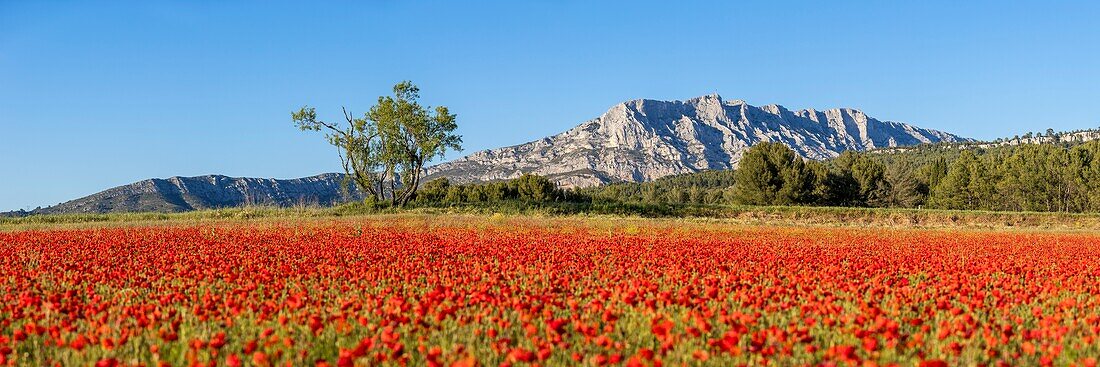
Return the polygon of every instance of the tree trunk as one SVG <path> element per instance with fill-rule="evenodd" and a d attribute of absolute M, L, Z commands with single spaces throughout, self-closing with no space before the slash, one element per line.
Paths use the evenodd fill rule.
<path fill-rule="evenodd" d="M 395 201 L 398 205 L 403 206 L 407 204 L 412 198 L 418 187 L 422 171 L 423 171 L 423 160 L 417 159 L 415 163 L 415 167 L 410 174 L 411 176 L 408 187 L 403 188 L 399 199 L 395 196 Z"/>

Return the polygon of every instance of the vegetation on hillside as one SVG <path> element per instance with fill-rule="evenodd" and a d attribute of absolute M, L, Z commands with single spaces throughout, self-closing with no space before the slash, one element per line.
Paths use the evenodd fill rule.
<path fill-rule="evenodd" d="M 736 171 L 712 171 L 669 177 L 646 183 L 619 183 L 577 190 L 556 189 L 546 178 L 528 175 L 512 181 L 477 184 L 454 185 L 444 179 L 427 183 L 416 200 L 422 204 L 488 203 L 504 201 L 596 203 L 609 204 L 668 204 L 725 205 L 878 207 L 883 208 L 928 208 L 962 210 L 1061 212 L 1100 212 L 1100 141 L 1082 143 L 1028 144 L 962 149 L 951 146 L 929 146 L 910 149 L 872 152 L 845 152 L 837 158 L 823 162 L 804 160 L 781 143 L 761 143 L 748 150 Z"/>

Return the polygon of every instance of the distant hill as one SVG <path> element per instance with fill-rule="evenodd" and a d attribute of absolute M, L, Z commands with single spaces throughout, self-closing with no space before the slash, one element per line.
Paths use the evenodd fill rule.
<path fill-rule="evenodd" d="M 1096 140 L 1100 140 L 1100 129 L 1087 129 L 1064 132 L 1059 132 L 1049 131 L 1046 133 L 1027 134 L 1023 136 L 1017 136 L 1010 138 L 1000 139 L 990 142 L 981 142 L 976 144 L 982 147 L 1014 145 L 1031 144 L 1070 144 L 1081 143 Z"/>
<path fill-rule="evenodd" d="M 918 150 L 939 150 L 945 148 L 951 148 L 960 150 L 978 148 L 985 149 L 1003 147 L 1009 147 L 1030 144 L 1074 145 L 1096 140 L 1100 140 L 1100 129 L 1083 129 L 1079 130 L 1059 132 L 1051 131 L 1043 133 L 1029 133 L 1008 138 L 1001 138 L 990 141 L 976 141 L 944 142 L 911 146 L 903 146 L 874 149 L 869 151 L 877 153 L 894 153 Z"/>
<path fill-rule="evenodd" d="M 165 179 L 150 179 L 110 189 L 85 197 L 48 207 L 26 212 L 8 212 L 7 216 L 16 216 L 37 214 L 134 212 L 176 212 L 253 205 L 281 206 L 310 205 L 326 206 L 363 198 L 356 189 L 345 193 L 341 185 L 344 174 L 329 173 L 305 178 L 291 179 L 239 178 L 218 175 L 211 175 L 192 177 L 173 177 Z"/>
<path fill-rule="evenodd" d="M 792 111 L 778 105 L 753 106 L 741 100 L 725 100 L 715 94 L 680 101 L 636 100 L 620 103 L 599 117 L 581 124 L 563 133 L 516 146 L 480 151 L 463 158 L 429 168 L 429 178 L 446 177 L 457 183 L 493 181 L 515 178 L 524 173 L 532 173 L 548 177 L 563 187 L 588 187 L 613 182 L 644 182 L 667 176 L 710 170 L 721 170 L 735 168 L 745 150 L 756 143 L 766 141 L 783 142 L 804 158 L 819 160 L 835 157 L 844 151 L 915 145 L 928 143 L 973 141 L 949 133 L 917 127 L 903 123 L 875 119 L 856 109 L 838 108 L 820 111 L 811 109 Z"/>

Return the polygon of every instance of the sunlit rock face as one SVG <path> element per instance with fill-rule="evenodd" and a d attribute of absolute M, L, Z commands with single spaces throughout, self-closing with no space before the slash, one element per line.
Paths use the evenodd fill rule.
<path fill-rule="evenodd" d="M 429 178 L 446 177 L 457 183 L 504 180 L 528 173 L 546 176 L 565 187 L 581 187 L 619 181 L 642 182 L 666 176 L 708 170 L 735 168 L 748 147 L 762 141 L 783 142 L 805 158 L 821 160 L 834 157 L 847 150 L 861 150 L 939 142 L 955 142 L 968 140 L 945 132 L 915 127 L 904 123 L 877 120 L 858 110 L 842 108 L 819 111 L 811 109 L 792 111 L 778 105 L 752 106 L 740 100 L 723 100 L 719 95 L 708 95 L 681 101 L 634 100 L 615 105 L 601 116 L 583 123 L 563 133 L 520 145 L 482 151 L 429 168 Z"/>

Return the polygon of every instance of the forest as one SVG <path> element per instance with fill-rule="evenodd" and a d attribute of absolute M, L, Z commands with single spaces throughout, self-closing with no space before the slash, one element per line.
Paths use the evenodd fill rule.
<path fill-rule="evenodd" d="M 822 161 L 805 160 L 782 143 L 760 143 L 746 151 L 737 170 L 708 171 L 667 177 L 644 183 L 616 183 L 581 189 L 560 189 L 545 177 L 526 175 L 514 180 L 489 183 L 456 185 L 443 178 L 425 183 L 415 200 L 420 204 L 475 203 L 515 200 L 531 202 L 574 202 L 640 204 L 736 204 L 740 205 L 923 208 L 1000 211 L 1083 212 L 1100 212 L 1100 141 L 1037 144 L 945 144 L 844 153 L 833 159 Z"/>

